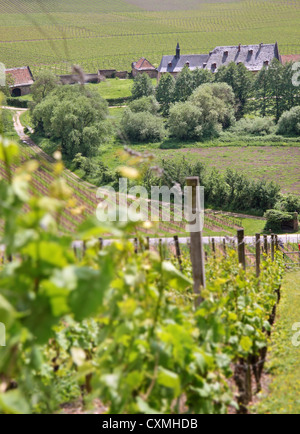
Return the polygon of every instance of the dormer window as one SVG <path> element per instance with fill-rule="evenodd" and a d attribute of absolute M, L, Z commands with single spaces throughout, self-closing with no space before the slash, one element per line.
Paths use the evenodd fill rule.
<path fill-rule="evenodd" d="M 203 68 L 206 68 L 207 64 L 208 63 L 203 63 Z"/>
<path fill-rule="evenodd" d="M 264 63 L 264 66 L 269 66 L 269 61 L 267 59 Z"/>
<path fill-rule="evenodd" d="M 171 69 L 172 65 L 172 62 L 169 62 L 168 64 L 168 68 L 169 66 Z"/>
<path fill-rule="evenodd" d="M 212 65 L 212 69 L 216 69 L 217 67 L 217 63 L 213 63 Z"/>
<path fill-rule="evenodd" d="M 227 50 L 225 51 L 224 52 L 224 56 L 226 56 L 226 58 L 229 54 L 229 51 Z"/>
<path fill-rule="evenodd" d="M 190 62 L 188 60 L 186 63 L 187 68 L 188 67 L 190 66 Z"/>
<path fill-rule="evenodd" d="M 249 49 L 249 55 L 253 55 L 253 49 Z"/>

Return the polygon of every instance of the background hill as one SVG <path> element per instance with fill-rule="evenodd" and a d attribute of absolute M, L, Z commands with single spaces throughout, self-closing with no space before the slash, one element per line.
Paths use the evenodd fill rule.
<path fill-rule="evenodd" d="M 300 53 L 300 4 L 299 0 L 213 0 L 162 0 L 87 0 L 83 2 L 79 0 L 0 0 L 0 60 L 8 67 L 30 65 L 34 73 L 41 68 L 51 67 L 57 73 L 63 73 L 69 70 L 68 62 L 82 65 L 88 73 L 100 68 L 130 69 L 131 62 L 143 55 L 158 65 L 163 54 L 174 53 L 176 41 L 180 41 L 183 53 L 206 53 L 218 45 L 261 43 L 270 43 L 278 40 L 282 54 Z"/>

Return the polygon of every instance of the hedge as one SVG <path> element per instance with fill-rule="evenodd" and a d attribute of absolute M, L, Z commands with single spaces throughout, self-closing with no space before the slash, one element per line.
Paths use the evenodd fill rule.
<path fill-rule="evenodd" d="M 28 101 L 17 98 L 14 98 L 10 97 L 8 98 L 7 99 L 7 105 L 10 106 L 20 108 L 28 108 Z"/>

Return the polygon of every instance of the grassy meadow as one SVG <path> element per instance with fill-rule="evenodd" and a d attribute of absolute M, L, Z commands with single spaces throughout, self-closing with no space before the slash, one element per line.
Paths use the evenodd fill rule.
<path fill-rule="evenodd" d="M 173 54 L 177 40 L 181 43 L 182 53 L 207 53 L 216 46 L 257 43 L 274 43 L 277 39 L 282 54 L 294 54 L 300 52 L 300 3 L 296 0 L 285 1 L 281 0 L 188 0 L 184 2 L 177 0 L 113 0 L 87 0 L 83 2 L 79 0 L 29 0 L 2 0 L 0 6 L 0 60 L 8 67 L 30 65 L 35 74 L 42 68 L 49 68 L 58 73 L 69 72 L 70 63 L 81 64 L 87 72 L 95 72 L 99 68 L 113 68 L 130 70 L 132 61 L 136 60 L 141 56 L 145 56 L 157 66 L 160 62 L 162 54 Z"/>

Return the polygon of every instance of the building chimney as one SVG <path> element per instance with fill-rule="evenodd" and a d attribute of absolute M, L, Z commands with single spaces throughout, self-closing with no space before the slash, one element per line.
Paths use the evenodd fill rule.
<path fill-rule="evenodd" d="M 180 48 L 179 41 L 176 48 L 176 58 L 179 59 L 180 57 L 180 50 L 181 52 Z"/>
<path fill-rule="evenodd" d="M 238 48 L 238 52 L 242 51 L 241 50 L 241 44 L 239 44 Z"/>

